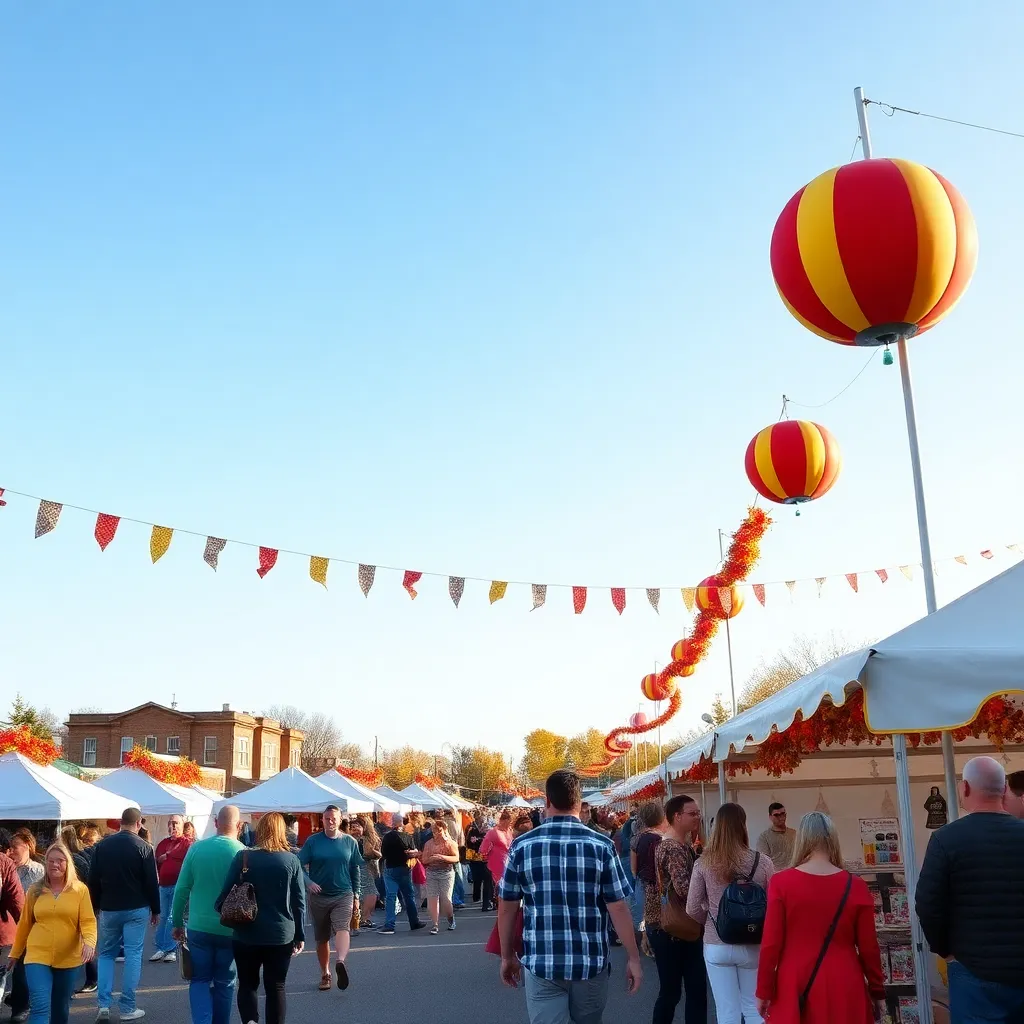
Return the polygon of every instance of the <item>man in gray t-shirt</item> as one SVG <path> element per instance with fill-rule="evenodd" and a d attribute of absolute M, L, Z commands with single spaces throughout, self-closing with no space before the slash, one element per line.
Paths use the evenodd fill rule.
<path fill-rule="evenodd" d="M 763 855 L 771 859 L 776 870 L 782 870 L 791 867 L 796 837 L 795 829 L 787 828 L 787 811 L 782 803 L 774 802 L 769 807 L 771 827 L 763 832 L 758 838 L 755 849 Z"/>

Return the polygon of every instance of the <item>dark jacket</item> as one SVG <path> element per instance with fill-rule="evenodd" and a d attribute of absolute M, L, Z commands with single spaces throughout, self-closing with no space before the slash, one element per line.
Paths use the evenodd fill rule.
<path fill-rule="evenodd" d="M 152 847 L 130 831 L 121 830 L 106 837 L 96 844 L 89 869 L 88 885 L 94 910 L 98 912 L 135 910 L 148 907 L 153 914 L 160 915 L 160 899 L 154 851 Z"/>
<path fill-rule="evenodd" d="M 941 957 L 952 956 L 970 972 L 981 979 L 1024 989 L 1024 887 L 1021 883 L 1021 867 L 1024 863 L 1024 822 L 1003 813 L 975 812 L 939 828 L 929 841 L 916 892 L 916 910 L 931 950 Z"/>
<path fill-rule="evenodd" d="M 15 864 L 7 855 L 0 853 L 0 948 L 12 946 L 24 903 L 24 895 Z"/>
<path fill-rule="evenodd" d="M 244 880 L 253 886 L 257 905 L 256 919 L 250 924 L 233 930 L 233 940 L 248 945 L 279 946 L 304 942 L 305 889 L 302 870 L 298 857 L 290 852 L 272 852 L 259 849 L 247 849 L 236 854 L 227 875 L 220 895 L 215 903 L 215 909 L 219 910 L 234 885 L 242 881 L 243 863 L 247 865 Z"/>

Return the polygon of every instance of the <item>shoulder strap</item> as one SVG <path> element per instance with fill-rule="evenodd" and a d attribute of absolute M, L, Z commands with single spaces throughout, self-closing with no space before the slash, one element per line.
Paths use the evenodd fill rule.
<path fill-rule="evenodd" d="M 241 873 L 243 877 L 248 870 L 248 848 L 243 853 Z"/>
<path fill-rule="evenodd" d="M 758 850 L 755 854 L 753 866 L 746 879 L 747 883 L 752 882 L 758 868 L 761 854 Z"/>
<path fill-rule="evenodd" d="M 799 998 L 799 1005 L 801 1012 L 833 938 L 847 901 L 852 885 L 853 875 L 848 873 L 846 885 L 838 907 L 824 940 L 816 962 L 806 985 Z"/>

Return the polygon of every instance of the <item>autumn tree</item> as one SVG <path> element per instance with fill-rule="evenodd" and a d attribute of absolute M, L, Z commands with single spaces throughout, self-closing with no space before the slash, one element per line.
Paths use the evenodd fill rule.
<path fill-rule="evenodd" d="M 503 753 L 478 745 L 474 747 L 464 746 L 454 746 L 450 764 L 450 781 L 483 797 L 485 793 L 497 790 L 499 779 L 508 773 L 507 762 Z"/>
<path fill-rule="evenodd" d="M 521 772 L 529 780 L 545 780 L 551 773 L 565 766 L 568 750 L 568 739 L 545 729 L 535 729 L 523 739 L 526 751 L 521 763 Z"/>
<path fill-rule="evenodd" d="M 385 783 L 396 790 L 402 790 L 411 784 L 418 773 L 433 774 L 435 760 L 434 755 L 406 745 L 395 749 L 383 751 L 379 759 L 379 766 L 383 773 Z"/>
<path fill-rule="evenodd" d="M 575 769 L 581 769 L 604 760 L 606 755 L 604 744 L 605 734 L 598 729 L 592 727 L 583 732 L 576 734 L 568 740 L 566 754 L 566 763 L 570 763 Z"/>

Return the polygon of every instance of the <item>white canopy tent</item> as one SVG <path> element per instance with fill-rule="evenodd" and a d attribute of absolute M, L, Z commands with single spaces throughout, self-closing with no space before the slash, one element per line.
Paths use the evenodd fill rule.
<path fill-rule="evenodd" d="M 344 796 L 371 802 L 374 811 L 393 813 L 400 813 L 400 805 L 398 801 L 379 793 L 343 776 L 334 769 L 330 769 L 316 778 L 317 781 Z"/>
<path fill-rule="evenodd" d="M 524 798 L 515 794 L 507 804 L 503 805 L 508 808 L 525 809 L 532 809 L 532 804 Z"/>
<path fill-rule="evenodd" d="M 274 811 L 301 813 L 321 813 L 328 804 L 335 804 L 345 813 L 372 812 L 373 806 L 371 801 L 344 796 L 313 778 L 298 767 L 288 767 L 264 782 L 245 792 L 219 800 L 214 805 L 215 812 L 222 806 L 229 804 L 235 805 L 244 814 L 260 813 Z"/>
<path fill-rule="evenodd" d="M 73 777 L 51 766 L 42 766 L 16 751 L 0 755 L 0 820 L 51 820 L 58 821 L 119 819 L 127 806 L 139 807 L 134 800 L 112 794 Z"/>
<path fill-rule="evenodd" d="M 455 809 L 455 805 L 451 801 L 446 793 L 439 789 L 429 789 L 422 785 L 414 782 L 399 793 L 399 797 L 417 805 L 423 809 Z"/>
<path fill-rule="evenodd" d="M 375 788 L 374 792 L 384 797 L 397 801 L 400 808 L 400 813 L 407 814 L 411 811 L 422 809 L 415 802 L 410 801 L 399 792 L 391 787 L 383 784 Z"/>
<path fill-rule="evenodd" d="M 134 801 L 147 817 L 147 826 L 153 835 L 162 837 L 166 831 L 166 818 L 172 815 L 179 815 L 192 821 L 198 837 L 204 837 L 209 830 L 214 800 L 193 788 L 162 783 L 140 770 L 125 766 L 103 776 L 93 784 L 99 788 Z"/>
<path fill-rule="evenodd" d="M 455 808 L 460 810 L 471 811 L 475 809 L 476 805 L 472 802 L 464 798 L 459 794 L 445 793 L 446 797 L 454 804 Z"/>

